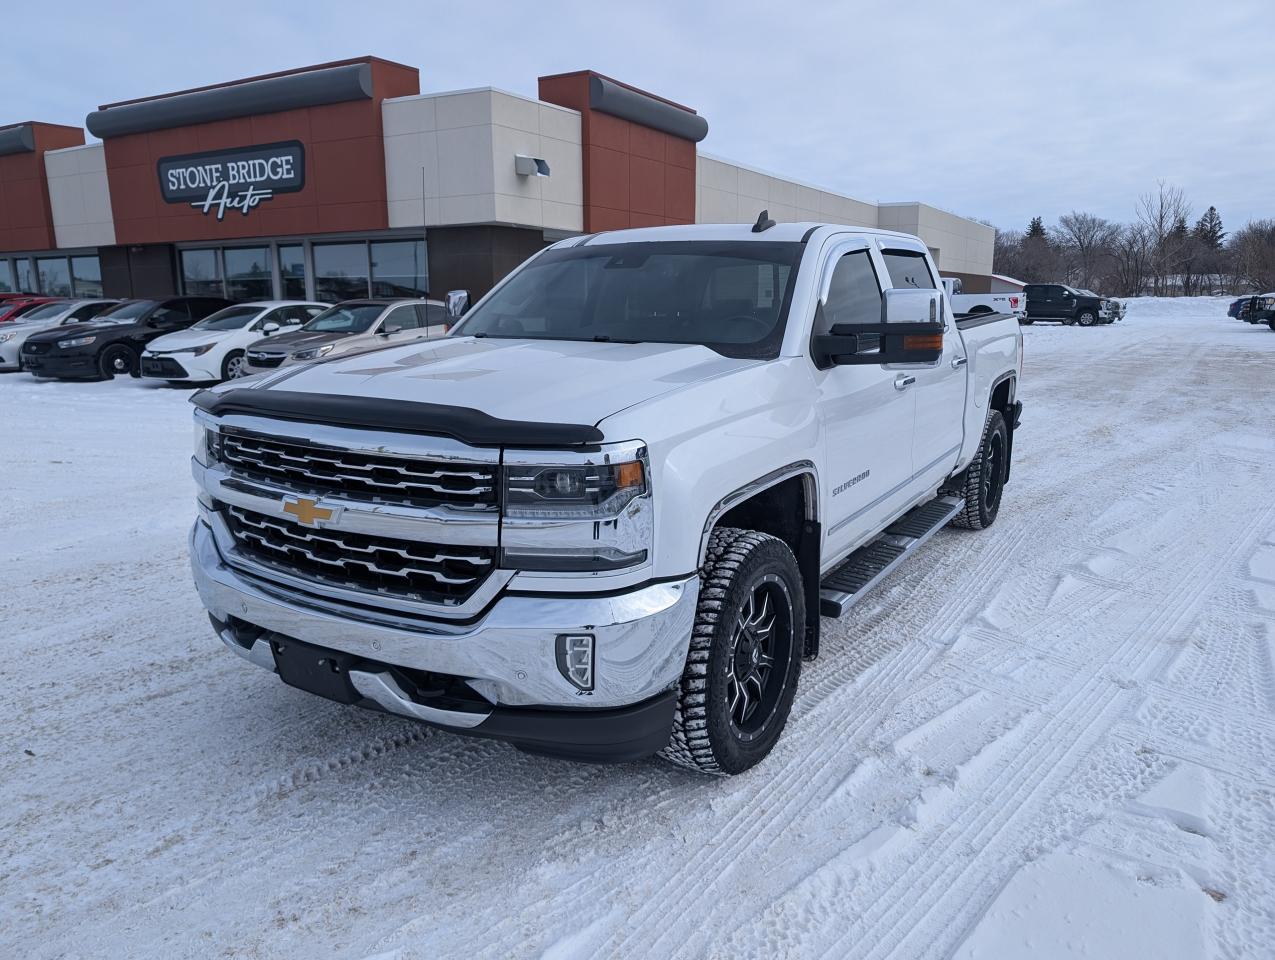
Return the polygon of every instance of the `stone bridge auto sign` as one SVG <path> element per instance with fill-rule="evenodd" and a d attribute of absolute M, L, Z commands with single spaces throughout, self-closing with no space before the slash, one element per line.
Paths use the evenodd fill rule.
<path fill-rule="evenodd" d="M 163 199 L 168 203 L 186 203 L 222 221 L 228 211 L 238 211 L 245 216 L 261 203 L 270 199 L 276 194 L 301 191 L 305 182 L 304 145 L 298 141 L 283 142 L 163 158 L 158 161 L 158 172 Z"/>

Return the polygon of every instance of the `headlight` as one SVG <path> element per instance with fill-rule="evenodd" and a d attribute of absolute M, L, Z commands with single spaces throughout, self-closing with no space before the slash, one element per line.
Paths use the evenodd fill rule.
<path fill-rule="evenodd" d="M 328 354 L 334 349 L 335 344 L 328 344 L 320 347 L 304 350 L 292 354 L 292 359 L 297 360 L 311 360 L 319 358 Z"/>
<path fill-rule="evenodd" d="M 209 430 L 198 418 L 194 420 L 194 459 L 203 466 L 208 466 L 211 460 L 210 453 L 211 442 L 216 435 L 214 431 Z"/>
<path fill-rule="evenodd" d="M 215 345 L 215 343 L 211 343 L 196 347 L 183 348 L 165 352 L 170 355 L 183 354 L 188 354 L 198 356 L 208 353 Z M 164 354 L 155 354 L 159 356 Z"/>
<path fill-rule="evenodd" d="M 603 519 L 616 515 L 635 498 L 646 492 L 646 476 L 644 464 L 640 459 L 617 464 L 546 465 L 542 466 L 511 466 L 506 468 L 505 483 L 506 516 L 513 517 L 560 519 Z"/>
<path fill-rule="evenodd" d="M 0 335 L 0 343 L 8 342 L 10 340 L 16 335 L 12 333 L 4 333 Z"/>
<path fill-rule="evenodd" d="M 507 452 L 502 470 L 502 566 L 523 571 L 597 573 L 631 568 L 647 561 L 652 546 L 653 520 L 647 448 L 637 441 L 605 446 L 590 454 Z"/>
<path fill-rule="evenodd" d="M 60 348 L 71 348 L 90 345 L 96 341 L 96 336 L 86 336 L 59 341 L 56 345 Z"/>

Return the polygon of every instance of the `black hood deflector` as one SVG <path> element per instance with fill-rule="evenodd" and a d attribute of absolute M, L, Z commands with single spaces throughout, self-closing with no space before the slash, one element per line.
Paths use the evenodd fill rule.
<path fill-rule="evenodd" d="M 449 437 L 473 446 L 552 447 L 589 445 L 601 442 L 604 436 L 597 426 L 498 419 L 476 409 L 431 403 L 243 387 L 222 391 L 203 390 L 192 396 L 192 404 L 214 416 L 238 415 L 257 416 L 296 422 L 333 425 L 342 427 Z"/>

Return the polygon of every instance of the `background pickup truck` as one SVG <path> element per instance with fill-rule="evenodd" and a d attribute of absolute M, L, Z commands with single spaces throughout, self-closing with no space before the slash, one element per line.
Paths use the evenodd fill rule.
<path fill-rule="evenodd" d="M 1016 319 L 1002 314 L 954 315 L 925 246 L 912 236 L 826 224 L 774 224 L 763 215 L 755 226 L 666 226 L 570 238 L 534 255 L 466 313 L 464 292 L 448 294 L 448 312 L 460 322 L 445 338 L 320 361 L 197 393 L 194 469 L 200 510 L 190 536 L 194 581 L 226 647 L 294 686 L 334 700 L 411 717 L 456 732 L 498 738 L 530 751 L 589 760 L 626 760 L 657 754 L 692 769 L 730 775 L 766 756 L 785 725 L 804 663 L 819 654 L 820 616 L 839 616 L 947 523 L 978 530 L 995 521 L 1010 471 L 1023 343 Z"/>
<path fill-rule="evenodd" d="M 1026 297 L 1020 292 L 969 294 L 962 293 L 962 280 L 958 278 L 942 278 L 942 284 L 953 312 L 958 314 L 999 313 L 1009 314 L 1022 319 L 1026 314 Z"/>
<path fill-rule="evenodd" d="M 1068 325 L 1092 326 L 1101 323 L 1107 324 L 1115 322 L 1123 316 L 1123 307 L 1119 302 L 1088 291 L 1084 291 L 1060 284 L 1028 284 L 1023 291 L 1026 298 L 1026 317 L 1022 320 L 1027 325 L 1039 321 L 1059 322 Z"/>

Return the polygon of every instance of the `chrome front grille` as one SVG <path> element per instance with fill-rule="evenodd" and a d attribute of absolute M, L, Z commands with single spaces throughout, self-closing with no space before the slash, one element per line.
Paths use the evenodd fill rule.
<path fill-rule="evenodd" d="M 435 544 L 328 529 L 318 529 L 230 505 L 221 505 L 223 516 L 239 551 L 250 560 L 289 575 L 337 587 L 366 591 L 412 601 L 452 604 L 464 603 L 485 580 L 495 566 L 495 549 L 486 547 Z"/>
<path fill-rule="evenodd" d="M 237 475 L 281 484 L 291 490 L 307 494 L 330 495 L 367 502 L 384 502 L 423 507 L 444 504 L 494 508 L 496 501 L 495 465 L 412 458 L 312 445 L 248 433 L 228 432 L 220 434 L 213 455 Z"/>
<path fill-rule="evenodd" d="M 264 368 L 274 368 L 280 366 L 284 359 L 284 354 L 274 354 L 252 351 L 247 352 L 247 358 L 253 366 Z"/>

